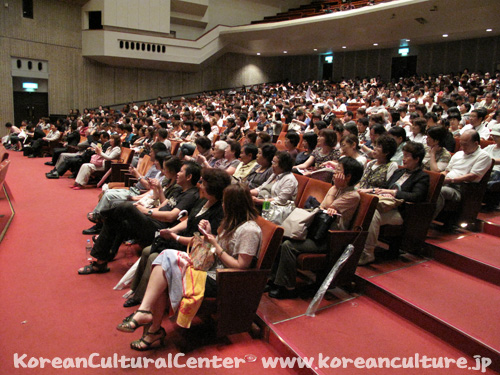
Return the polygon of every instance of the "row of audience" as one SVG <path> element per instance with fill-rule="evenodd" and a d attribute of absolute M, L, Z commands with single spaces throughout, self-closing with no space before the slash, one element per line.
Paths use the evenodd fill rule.
<path fill-rule="evenodd" d="M 359 204 L 359 192 L 388 196 L 410 202 L 420 202 L 426 199 L 429 186 L 429 176 L 422 169 L 445 173 L 446 177 L 438 202 L 437 214 L 445 200 L 459 200 L 461 182 L 478 182 L 491 166 L 492 156 L 480 147 L 481 130 L 486 127 L 496 143 L 490 146 L 495 164 L 499 164 L 500 132 L 497 107 L 485 116 L 481 108 L 472 110 L 465 123 L 458 122 L 461 150 L 452 155 L 445 147 L 451 133 L 450 122 L 460 115 L 451 102 L 439 119 L 437 105 L 421 115 L 416 111 L 405 115 L 420 97 L 420 89 L 403 87 L 397 92 L 402 108 L 388 110 L 381 99 L 370 99 L 369 92 L 385 93 L 385 87 L 377 82 L 374 87 L 361 82 L 353 85 L 346 83 L 341 91 L 334 85 L 314 83 L 313 97 L 293 85 L 280 85 L 247 89 L 234 95 L 216 94 L 191 101 L 147 103 L 139 107 L 132 103 L 120 113 L 101 109 L 70 117 L 64 124 L 85 138 L 77 155 L 62 152 L 53 165 L 65 159 L 81 158 L 86 152 L 101 155 L 99 140 L 104 151 L 127 141 L 139 157 L 148 153 L 154 165 L 142 177 L 132 165 L 131 172 L 140 180 L 130 189 L 107 189 L 98 204 L 86 217 L 96 225 L 84 233 L 95 233 L 92 255 L 96 260 L 78 270 L 81 275 L 109 272 L 109 265 L 124 240 L 134 240 L 144 248 L 126 306 L 141 305 L 138 311 L 119 325 L 118 329 L 129 332 L 146 325 L 143 337 L 131 344 L 134 349 L 144 350 L 164 341 L 166 332 L 160 326 L 167 301 L 175 309 L 180 302 L 178 266 L 186 247 L 196 232 L 201 232 L 215 248 L 218 260 L 213 270 L 209 271 L 205 287 L 205 296 L 215 293 L 215 267 L 248 268 L 259 249 L 261 233 L 254 221 L 257 214 L 254 207 L 266 199 L 283 204 L 296 199 L 298 183 L 293 171 L 314 177 L 324 171 L 333 185 L 319 206 L 330 214 L 342 216 L 335 224 L 340 230 L 348 228 Z M 325 244 L 306 239 L 305 241 L 287 240 L 283 242 L 269 282 L 269 296 L 276 298 L 295 297 L 295 259 L 301 252 L 326 252 Z M 377 211 L 374 216 L 360 264 L 373 263 L 380 225 L 399 224 L 405 219 L 403 205 L 386 212 Z M 352 96 L 359 107 L 355 116 L 347 111 L 341 120 L 331 115 L 330 98 L 342 100 Z M 282 152 L 270 141 L 277 140 L 284 126 L 288 127 Z M 172 141 L 182 142 L 177 155 L 170 155 Z M 62 176 L 66 170 L 57 169 L 48 175 Z M 442 102 L 440 95 L 429 90 L 428 94 Z M 75 174 L 86 173 L 83 162 Z M 179 220 L 184 212 L 189 213 L 186 221 Z M 105 148 L 110 132 L 113 140 Z M 400 98 L 407 95 L 411 92 L 406 103 Z M 492 82 L 487 81 L 485 92 Z M 359 94 L 367 108 L 363 108 Z"/>

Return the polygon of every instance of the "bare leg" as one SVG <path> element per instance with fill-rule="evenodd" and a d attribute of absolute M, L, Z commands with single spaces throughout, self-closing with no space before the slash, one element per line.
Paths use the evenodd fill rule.
<path fill-rule="evenodd" d="M 167 301 L 166 291 L 168 285 L 162 267 L 154 266 L 145 295 L 139 309 L 143 311 L 150 311 L 153 316 L 139 312 L 134 315 L 134 319 L 140 324 L 148 323 L 152 321 L 153 325 L 149 329 L 150 332 L 156 332 L 160 327 Z"/>
<path fill-rule="evenodd" d="M 145 343 L 152 343 L 165 337 L 165 332 L 161 326 L 163 317 L 168 300 L 167 295 L 167 287 L 168 285 L 162 268 L 156 265 L 153 269 L 143 301 L 140 306 L 139 310 L 151 312 L 153 316 L 151 326 L 144 333 L 140 341 L 135 341 L 131 344 L 133 348 L 143 349 L 150 345 Z M 134 317 L 138 323 L 147 323 L 151 317 L 149 314 L 141 313 L 137 312 Z"/>

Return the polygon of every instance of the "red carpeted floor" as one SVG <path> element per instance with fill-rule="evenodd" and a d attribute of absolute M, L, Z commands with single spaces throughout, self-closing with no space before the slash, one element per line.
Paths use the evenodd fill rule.
<path fill-rule="evenodd" d="M 439 246 L 447 250 L 484 263 L 496 268 L 500 268 L 500 260 L 499 239 L 498 237 L 482 233 L 475 233 L 467 236 L 461 236 L 455 240 L 440 243 Z M 478 246 L 480 247 L 480 251 L 478 251 Z"/>
<path fill-rule="evenodd" d="M 55 374 L 62 370 L 66 373 L 117 374 L 132 373 L 159 373 L 156 369 L 141 370 L 123 369 L 86 369 L 58 370 L 51 368 L 15 369 L 13 359 L 16 352 L 20 356 L 27 353 L 26 364 L 31 356 L 48 358 L 87 357 L 94 353 L 99 353 L 98 359 L 116 354 L 134 358 L 147 356 L 154 359 L 187 351 L 185 356 L 180 362 L 185 363 L 187 357 L 235 357 L 242 358 L 247 355 L 254 355 L 258 361 L 241 364 L 239 369 L 168 369 L 174 373 L 200 373 L 209 374 L 218 372 L 249 374 L 262 372 L 261 357 L 278 356 L 278 352 L 270 345 L 260 340 L 253 340 L 248 334 L 236 335 L 224 340 L 213 340 L 208 331 L 199 326 L 187 334 L 165 319 L 164 324 L 169 338 L 167 347 L 148 354 L 137 353 L 129 348 L 129 343 L 140 337 L 140 332 L 129 334 L 119 332 L 114 327 L 133 310 L 123 308 L 122 291 L 114 291 L 113 287 L 124 273 L 130 260 L 123 257 L 123 252 L 119 253 L 118 260 L 110 264 L 111 272 L 103 275 L 79 276 L 76 270 L 86 263 L 84 249 L 86 239 L 91 237 L 81 235 L 82 229 L 90 227 L 85 215 L 97 203 L 98 189 L 88 189 L 77 191 L 68 188 L 74 181 L 69 179 L 47 180 L 43 174 L 51 168 L 42 164 L 49 159 L 26 159 L 19 153 L 11 153 L 12 164 L 7 179 L 14 200 L 16 215 L 0 247 L 0 337 L 2 342 L 0 350 L 0 374 Z M 274 370 L 275 373 L 291 373 L 291 370 Z"/>
<path fill-rule="evenodd" d="M 357 369 L 351 364 L 347 364 L 345 369 L 336 367 L 338 363 L 333 358 L 348 358 L 353 360 L 359 357 L 365 360 L 369 358 L 413 358 L 417 355 L 437 358 L 444 357 L 457 359 L 465 355 L 460 351 L 391 311 L 381 306 L 367 297 L 359 297 L 320 311 L 313 317 L 301 316 L 271 326 L 277 336 L 287 343 L 293 343 L 291 349 L 300 354 L 302 358 L 314 358 L 315 371 L 319 374 L 419 374 L 465 374 L 467 370 L 455 368 L 439 369 L 406 368 L 394 369 L 381 368 Z M 474 367 L 474 360 L 469 358 L 469 365 Z M 301 326 L 303 330 L 296 330 L 297 326 Z M 319 361 L 321 352 L 323 362 Z M 494 374 L 493 370 L 486 373 Z M 329 360 L 323 361 L 328 356 Z"/>
<path fill-rule="evenodd" d="M 369 280 L 393 294 L 402 298 L 431 314 L 439 317 L 449 324 L 479 340 L 497 351 L 500 351 L 500 327 L 496 322 L 496 318 L 500 310 L 500 287 L 491 284 L 443 265 L 435 261 L 429 261 L 416 266 L 403 269 L 375 277 Z M 491 324 L 486 323 L 493 318 L 495 322 Z"/>

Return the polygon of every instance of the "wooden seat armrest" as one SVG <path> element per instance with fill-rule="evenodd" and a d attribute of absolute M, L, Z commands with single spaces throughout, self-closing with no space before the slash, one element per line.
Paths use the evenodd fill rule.
<path fill-rule="evenodd" d="M 327 239 L 328 243 L 328 259 L 337 259 L 341 255 L 344 250 L 346 246 L 353 242 L 359 234 L 361 232 L 350 230 L 345 231 L 339 230 L 329 230 Z"/>
<path fill-rule="evenodd" d="M 270 270 L 254 269 L 243 270 L 233 269 L 219 269 L 217 272 L 217 308 L 216 319 L 222 323 L 217 325 L 217 336 L 221 337 L 238 332 L 242 332 L 242 325 L 245 330 L 249 330 L 254 319 Z"/>

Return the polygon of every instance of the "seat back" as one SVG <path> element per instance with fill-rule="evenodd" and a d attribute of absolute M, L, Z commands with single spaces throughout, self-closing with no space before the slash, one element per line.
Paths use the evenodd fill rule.
<path fill-rule="evenodd" d="M 171 141 L 171 155 L 177 155 L 178 150 L 180 145 L 180 141 L 172 140 Z"/>
<path fill-rule="evenodd" d="M 484 148 L 492 144 L 495 144 L 495 141 L 493 140 L 489 140 L 481 139 L 480 142 L 480 147 L 483 148 Z"/>
<path fill-rule="evenodd" d="M 322 181 L 309 178 L 307 183 L 301 195 L 301 197 L 297 205 L 297 207 L 303 208 L 309 196 L 313 196 L 321 203 L 326 195 L 328 191 L 332 186 L 332 185 Z"/>
<path fill-rule="evenodd" d="M 429 183 L 429 187 L 427 199 L 427 202 L 434 204 L 436 203 L 438 197 L 441 190 L 441 188 L 443 184 L 445 176 L 442 174 L 438 172 L 429 171 L 425 171 L 429 176 L 430 180 Z"/>
<path fill-rule="evenodd" d="M 360 227 L 363 231 L 367 231 L 370 225 L 376 208 L 378 203 L 378 199 L 376 196 L 369 194 L 360 192 L 360 203 L 357 211 L 352 221 L 351 227 L 356 228 Z"/>
<path fill-rule="evenodd" d="M 298 202 L 299 202 L 302 196 L 307 183 L 307 182 L 311 179 L 307 177 L 299 174 L 294 173 L 294 175 L 298 182 L 298 186 L 297 195 L 295 201 L 296 206 L 298 206 Z"/>
<path fill-rule="evenodd" d="M 285 142 L 285 137 L 287 133 L 286 132 L 282 132 L 280 133 L 275 145 L 276 145 L 276 148 L 281 151 L 286 149 L 284 144 Z"/>
<path fill-rule="evenodd" d="M 0 189 L 2 188 L 4 184 L 6 179 L 6 175 L 11 161 L 8 158 L 0 163 Z"/>
<path fill-rule="evenodd" d="M 9 155 L 6 148 L 1 143 L 0 145 L 0 162 L 2 162 L 7 159 L 8 159 Z"/>
<path fill-rule="evenodd" d="M 215 301 L 215 309 L 216 331 L 217 337 L 221 337 L 250 330 L 252 323 L 256 317 L 256 313 L 270 270 L 281 244 L 284 229 L 268 221 L 259 216 L 256 220 L 262 231 L 262 241 L 255 267 L 246 270 L 228 269 L 220 269 L 217 273 L 217 298 L 204 298 L 203 304 L 205 308 L 213 307 Z"/>
<path fill-rule="evenodd" d="M 255 268 L 260 269 L 271 269 L 273 263 L 276 255 L 281 244 L 282 239 L 284 231 L 283 228 L 259 216 L 256 220 L 262 231 L 262 242 L 260 251 L 256 263 Z"/>
<path fill-rule="evenodd" d="M 151 167 L 153 163 L 149 155 L 144 155 L 143 157 L 139 159 L 138 165 L 137 167 L 138 173 L 142 176 L 144 176 Z"/>
<path fill-rule="evenodd" d="M 134 153 L 132 149 L 124 147 L 121 148 L 120 160 L 122 163 L 129 164 L 131 163 Z"/>

